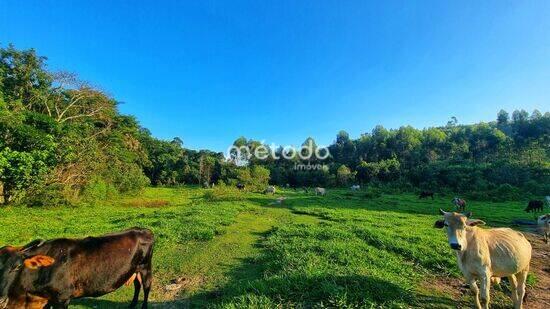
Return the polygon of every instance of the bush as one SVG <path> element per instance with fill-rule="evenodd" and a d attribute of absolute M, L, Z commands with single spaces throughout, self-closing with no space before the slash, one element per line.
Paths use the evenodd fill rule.
<path fill-rule="evenodd" d="M 69 206 L 73 204 L 71 199 L 65 194 L 63 185 L 57 184 L 47 186 L 43 186 L 39 184 L 27 189 L 25 197 L 21 201 L 21 203 L 30 206 L 42 207 L 43 206 Z"/>
<path fill-rule="evenodd" d="M 484 200 L 498 202 L 508 201 L 515 200 L 521 200 L 525 198 L 527 194 L 523 193 L 520 189 L 509 184 L 502 184 L 494 189 L 485 191 L 473 191 L 467 195 L 470 199 L 479 200 Z"/>
<path fill-rule="evenodd" d="M 244 198 L 243 194 L 239 190 L 232 186 L 227 186 L 223 184 L 220 184 L 211 189 L 206 189 L 204 193 L 203 198 L 207 201 L 213 202 L 226 201 L 234 201 L 243 200 Z"/>
<path fill-rule="evenodd" d="M 84 201 L 92 204 L 98 201 L 104 200 L 115 197 L 118 193 L 116 188 L 111 184 L 108 183 L 99 176 L 94 176 L 90 182 L 85 186 L 82 192 L 81 196 Z"/>
<path fill-rule="evenodd" d="M 379 190 L 381 189 L 374 187 L 370 186 L 366 188 L 365 198 L 367 198 L 372 199 L 381 197 L 382 195 L 382 190 Z"/>

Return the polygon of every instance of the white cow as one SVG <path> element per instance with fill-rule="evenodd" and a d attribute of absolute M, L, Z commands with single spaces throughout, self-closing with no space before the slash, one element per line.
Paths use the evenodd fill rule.
<path fill-rule="evenodd" d="M 270 205 L 282 205 L 286 199 L 286 197 L 280 197 L 278 198 L 274 201 L 269 204 Z"/>
<path fill-rule="evenodd" d="M 539 233 L 541 233 L 544 237 L 545 242 L 548 244 L 550 236 L 550 214 L 546 214 L 546 215 L 539 216 L 537 222 L 537 226 Z"/>
<path fill-rule="evenodd" d="M 326 195 L 326 190 L 325 188 L 317 187 L 315 189 L 315 193 L 316 195 L 320 195 L 322 196 Z"/>
<path fill-rule="evenodd" d="M 277 189 L 273 186 L 268 186 L 264 191 L 265 194 L 272 193 L 270 194 L 275 194 L 276 190 Z"/>
<path fill-rule="evenodd" d="M 471 213 L 465 214 L 440 211 L 445 218 L 436 222 L 435 227 L 440 228 L 446 227 L 450 247 L 456 251 L 458 265 L 475 296 L 475 301 L 477 308 L 489 308 L 490 296 L 489 292 L 492 277 L 508 277 L 510 283 L 514 308 L 522 308 L 522 305 L 531 256 L 532 249 L 530 244 L 522 234 L 509 228 L 483 229 L 476 226 L 485 224 L 482 220 L 470 220 Z M 477 285 L 476 278 L 481 284 L 481 304 L 479 299 L 480 291 Z"/>
<path fill-rule="evenodd" d="M 349 188 L 353 191 L 357 191 L 360 190 L 360 185 L 353 185 Z"/>

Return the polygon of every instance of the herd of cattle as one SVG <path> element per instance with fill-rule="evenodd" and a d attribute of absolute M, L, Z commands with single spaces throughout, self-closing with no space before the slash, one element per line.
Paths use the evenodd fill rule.
<path fill-rule="evenodd" d="M 0 309 L 45 308 L 67 308 L 72 299 L 84 297 L 98 297 L 114 291 L 124 285 L 134 284 L 134 295 L 130 307 L 137 306 L 140 292 L 143 288 L 143 301 L 142 308 L 147 308 L 148 300 L 152 282 L 152 262 L 154 242 L 154 235 L 149 229 L 134 228 L 117 233 L 80 239 L 69 239 L 63 238 L 46 241 L 36 240 L 22 247 L 7 246 L 0 248 Z M 466 203 L 463 199 L 456 197 L 451 201 L 459 212 L 447 212 L 439 210 L 444 219 L 436 221 L 434 228 L 446 228 L 449 245 L 456 253 L 458 265 L 475 297 L 476 308 L 488 308 L 490 299 L 490 286 L 492 282 L 499 282 L 502 277 L 508 278 L 515 308 L 522 308 L 532 251 L 531 244 L 521 233 L 508 228 L 481 229 L 476 226 L 485 224 L 483 221 L 471 218 L 471 212 L 464 214 Z M 550 234 L 550 214 L 538 217 L 538 225 L 542 228 L 547 244 Z M 537 211 L 541 201 L 530 201 L 526 211 Z M 314 194 L 324 196 L 327 192 L 325 188 L 314 188 Z M 434 192 L 422 191 L 418 198 L 434 197 Z M 263 193 L 275 195 L 275 186 L 268 186 Z M 354 191 L 361 189 L 357 184 L 349 188 Z M 244 185 L 238 184 L 238 189 L 244 189 Z M 550 197 L 545 198 L 550 206 Z M 278 204 L 285 198 L 278 198 Z"/>

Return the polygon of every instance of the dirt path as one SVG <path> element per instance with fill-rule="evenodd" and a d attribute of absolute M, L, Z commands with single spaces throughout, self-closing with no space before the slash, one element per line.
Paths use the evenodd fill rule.
<path fill-rule="evenodd" d="M 536 282 L 535 286 L 527 290 L 526 308 L 550 308 L 550 244 L 545 244 L 541 236 L 533 234 L 525 233 L 533 247 L 533 252 L 530 271 L 536 276 Z"/>

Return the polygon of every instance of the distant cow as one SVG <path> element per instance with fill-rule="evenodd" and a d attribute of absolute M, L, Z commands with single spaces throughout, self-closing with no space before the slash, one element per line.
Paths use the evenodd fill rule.
<path fill-rule="evenodd" d="M 325 188 L 317 187 L 315 189 L 315 195 L 319 195 L 323 196 L 326 195 L 326 190 Z"/>
<path fill-rule="evenodd" d="M 357 191 L 360 190 L 360 185 L 353 185 L 349 188 L 353 191 Z"/>
<path fill-rule="evenodd" d="M 546 243 L 548 244 L 550 236 L 550 214 L 546 214 L 538 217 L 537 224 L 538 231 L 542 234 Z"/>
<path fill-rule="evenodd" d="M 534 212 L 534 213 L 543 211 L 543 202 L 539 200 L 532 200 L 530 202 L 529 200 L 528 206 L 523 210 L 529 213 L 530 212 Z"/>
<path fill-rule="evenodd" d="M 466 206 L 466 201 L 463 199 L 456 197 L 452 200 L 452 202 L 455 206 L 458 212 L 459 211 L 464 211 Z"/>
<path fill-rule="evenodd" d="M 245 185 L 241 183 L 237 183 L 236 188 L 240 190 L 244 190 L 245 189 Z"/>
<path fill-rule="evenodd" d="M 421 191 L 419 195 L 419 199 L 421 199 L 431 197 L 433 200 L 434 198 L 434 193 L 431 191 Z"/>
<path fill-rule="evenodd" d="M 482 220 L 470 220 L 471 213 L 465 215 L 458 213 L 440 211 L 445 219 L 436 221 L 434 228 L 441 228 L 446 227 L 447 234 L 450 247 L 456 251 L 458 265 L 471 289 L 474 294 L 475 303 L 477 308 L 489 308 L 490 296 L 489 292 L 492 278 L 508 277 L 512 294 L 512 298 L 515 308 L 521 308 L 525 292 L 526 281 L 529 270 L 532 248 L 529 242 L 521 233 L 508 228 L 482 229 L 476 226 L 485 224 Z M 479 298 L 480 292 L 476 280 L 481 282 L 481 304 Z"/>
<path fill-rule="evenodd" d="M 283 204 L 283 203 L 286 199 L 286 197 L 280 197 L 278 198 L 274 201 L 269 204 L 270 205 L 279 205 Z"/>
<path fill-rule="evenodd" d="M 121 232 L 98 237 L 89 237 L 82 239 L 67 239 L 63 238 L 42 242 L 35 241 L 23 247 L 5 247 L 0 249 L 0 304 L 7 299 L 7 308 L 41 308 L 48 304 L 55 307 L 67 308 L 71 299 L 83 297 L 97 297 L 114 291 L 124 284 L 134 283 L 135 289 L 131 307 L 136 307 L 142 285 L 144 293 L 143 308 L 147 308 L 148 298 L 152 282 L 152 259 L 154 240 L 152 232 L 146 229 L 134 228 Z"/>
<path fill-rule="evenodd" d="M 550 196 L 546 196 L 545 199 L 547 203 L 549 208 L 550 208 Z"/>
<path fill-rule="evenodd" d="M 273 186 L 268 186 L 264 191 L 265 194 L 275 194 L 276 190 L 277 189 Z"/>

